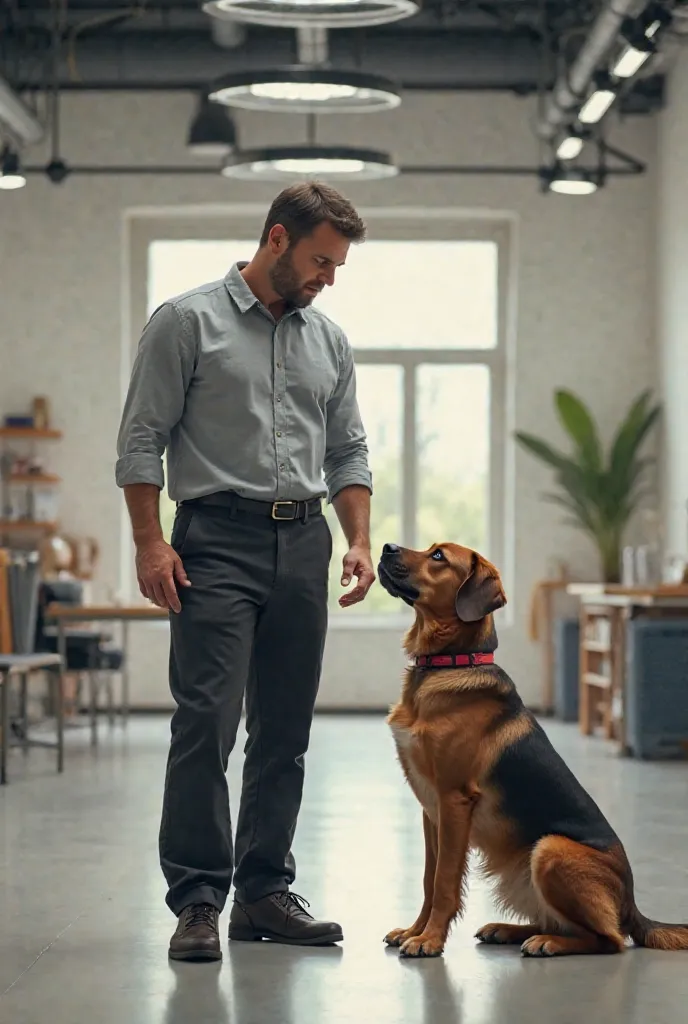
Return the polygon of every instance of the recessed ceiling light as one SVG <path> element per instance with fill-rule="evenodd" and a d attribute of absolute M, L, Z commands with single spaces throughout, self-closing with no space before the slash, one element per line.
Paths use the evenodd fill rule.
<path fill-rule="evenodd" d="M 222 169 L 222 174 L 229 178 L 259 181 L 279 181 L 310 177 L 333 181 L 371 180 L 392 178 L 399 172 L 389 155 L 383 152 L 356 147 L 309 145 L 285 147 L 267 147 L 235 152 L 228 157 Z"/>
<path fill-rule="evenodd" d="M 368 73 L 316 66 L 295 65 L 282 68 L 233 72 L 212 83 L 209 90 L 209 97 L 213 102 L 254 110 L 269 110 L 279 112 L 371 112 L 394 108 L 401 102 L 399 91 L 393 82 L 382 76 Z"/>
<path fill-rule="evenodd" d="M 8 191 L 20 189 L 26 185 L 26 179 L 22 173 L 19 158 L 16 152 L 5 146 L 0 156 L 0 189 Z"/>
<path fill-rule="evenodd" d="M 209 0 L 203 4 L 203 10 L 211 16 L 228 18 L 241 22 L 284 27 L 321 26 L 329 28 L 360 27 L 386 24 L 410 17 L 419 12 L 419 3 L 414 0 Z"/>

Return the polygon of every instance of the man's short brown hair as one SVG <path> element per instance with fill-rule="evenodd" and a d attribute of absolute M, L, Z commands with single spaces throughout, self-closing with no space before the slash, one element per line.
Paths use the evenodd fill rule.
<path fill-rule="evenodd" d="M 323 183 L 308 181 L 289 186 L 276 197 L 269 210 L 260 240 L 261 247 L 267 243 L 269 232 L 275 225 L 280 224 L 285 228 L 292 243 L 311 234 L 322 222 L 327 222 L 344 237 L 354 243 L 365 241 L 366 226 L 351 203 L 333 188 Z"/>

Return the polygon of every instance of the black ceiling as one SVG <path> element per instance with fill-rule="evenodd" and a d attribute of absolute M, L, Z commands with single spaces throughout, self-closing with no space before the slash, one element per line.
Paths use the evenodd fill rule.
<path fill-rule="evenodd" d="M 296 62 L 296 33 L 290 29 L 270 29 L 247 26 L 245 40 L 236 48 L 223 48 L 212 38 L 212 20 L 201 11 L 199 0 L 6 0 L 0 3 L 0 71 L 18 91 L 43 87 L 52 75 L 52 33 L 57 8 L 61 13 L 60 84 L 63 89 L 203 89 L 213 78 L 233 70 Z M 389 75 L 407 89 L 505 90 L 526 93 L 551 84 L 562 59 L 574 53 L 602 2 L 596 0 L 425 0 L 422 13 L 405 21 L 364 30 L 334 30 L 328 35 L 331 62 L 346 67 L 357 67 Z M 628 110 L 655 107 L 661 93 L 655 80 L 641 81 L 626 102 Z"/>

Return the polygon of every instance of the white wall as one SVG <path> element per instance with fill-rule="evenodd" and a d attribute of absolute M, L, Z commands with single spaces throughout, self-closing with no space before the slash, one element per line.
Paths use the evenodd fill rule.
<path fill-rule="evenodd" d="M 36 393 L 47 393 L 66 439 L 53 453 L 54 468 L 64 476 L 62 518 L 66 530 L 97 535 L 102 547 L 98 586 L 118 588 L 122 537 L 120 496 L 113 483 L 114 443 L 119 419 L 123 310 L 123 213 L 133 208 L 229 202 L 270 202 L 274 189 L 212 178 L 214 177 L 75 177 L 56 188 L 41 178 L 0 201 L 0 411 L 19 409 Z M 543 197 L 534 179 L 507 177 L 402 177 L 393 182 L 353 186 L 349 195 L 359 206 L 451 206 L 470 211 L 501 211 L 517 218 L 514 392 L 516 426 L 558 438 L 552 407 L 552 389 L 563 384 L 578 390 L 590 403 L 608 433 L 630 400 L 653 376 L 654 181 L 652 173 L 636 179 L 615 179 L 593 198 Z M 501 95 L 428 95 L 407 96 L 398 112 L 324 121 L 321 141 L 340 140 L 391 148 L 401 163 L 537 163 L 537 149 L 530 130 L 535 107 L 529 102 Z M 513 624 L 501 630 L 501 662 L 514 676 L 526 701 L 538 703 L 539 653 L 527 640 L 527 617 L 532 586 L 546 571 L 550 558 L 569 557 L 583 574 L 594 572 L 595 561 L 586 540 L 560 524 L 556 512 L 537 498 L 549 483 L 546 472 L 520 452 L 516 454 L 513 514 Z M 64 98 L 62 147 L 69 162 L 172 163 L 183 160 L 183 138 L 193 102 L 181 95 L 69 95 Z M 329 639 L 320 704 L 385 705 L 396 697 L 403 662 L 398 633 L 334 630 Z M 132 669 L 134 702 L 166 705 L 167 646 L 164 627 L 133 629 Z M 301 138 L 301 118 L 253 117 L 241 123 L 245 144 Z M 635 118 L 615 134 L 614 142 L 653 164 L 655 149 L 653 121 Z"/>
<path fill-rule="evenodd" d="M 664 509 L 667 546 L 671 552 L 685 555 L 688 541 L 688 453 L 686 449 L 688 434 L 688 169 L 688 54 L 681 52 L 668 80 L 668 106 L 659 120 L 658 144 L 658 335 L 660 354 L 660 368 L 664 405 Z"/>

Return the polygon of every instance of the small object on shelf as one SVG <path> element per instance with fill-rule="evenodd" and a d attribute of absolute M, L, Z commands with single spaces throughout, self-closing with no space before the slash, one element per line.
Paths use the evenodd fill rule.
<path fill-rule="evenodd" d="M 50 426 L 50 421 L 49 400 L 43 396 L 38 396 L 33 399 L 32 407 L 33 415 L 33 425 L 36 430 L 47 430 Z"/>
<path fill-rule="evenodd" d="M 33 417 L 30 415 L 7 415 L 4 419 L 4 424 L 6 428 L 34 429 L 34 424 Z"/>
<path fill-rule="evenodd" d="M 32 518 L 37 522 L 51 522 L 57 519 L 57 500 L 55 492 L 53 488 L 42 486 L 37 486 L 30 489 L 30 504 L 32 507 Z"/>

